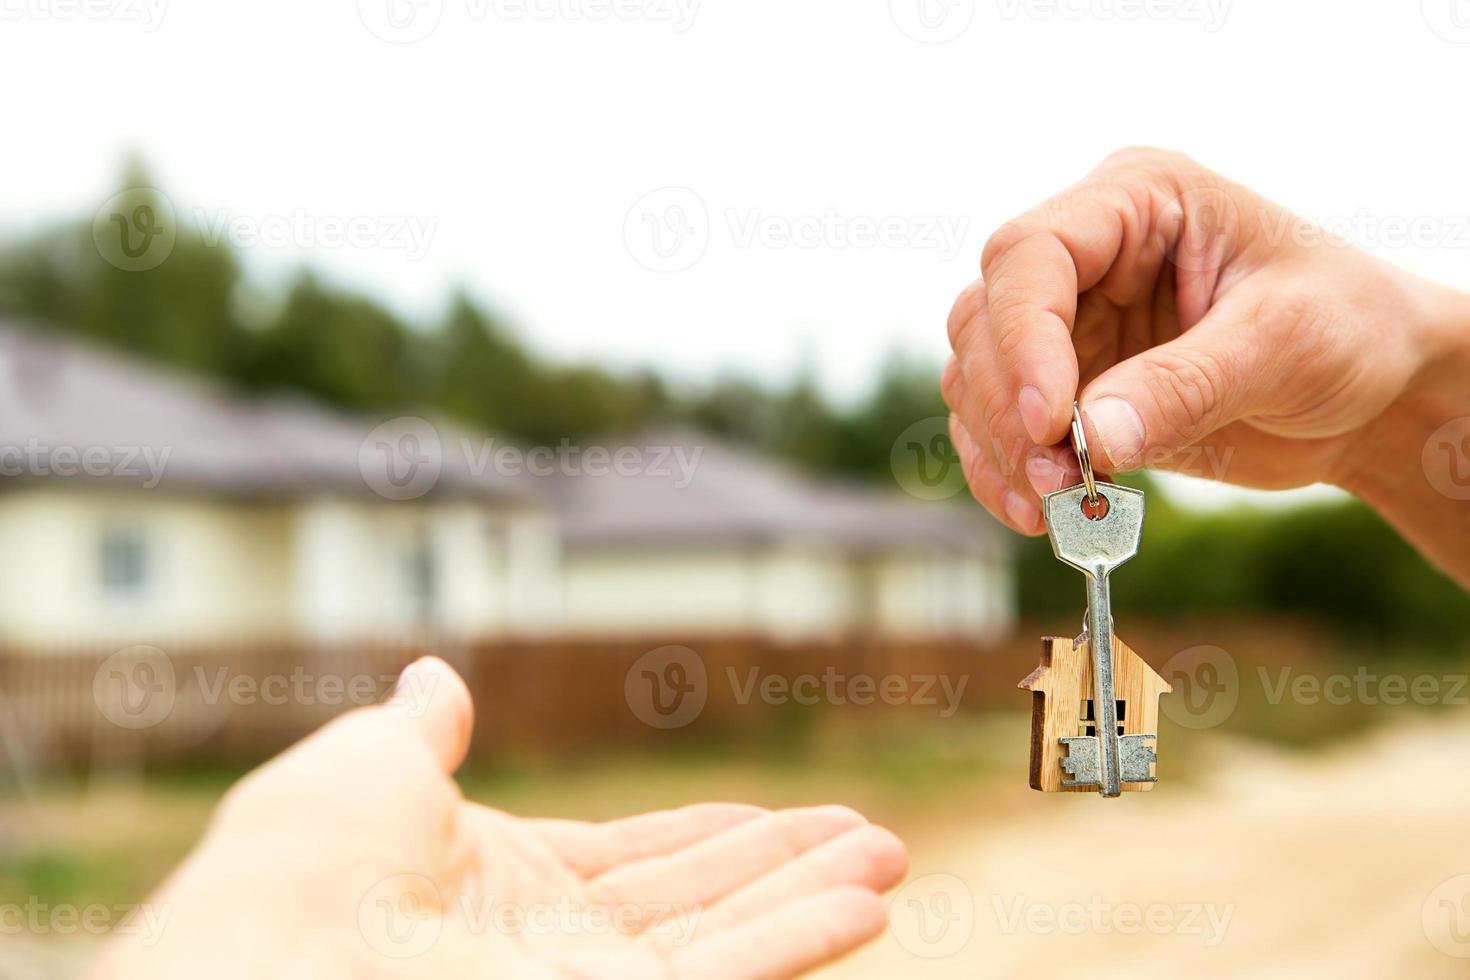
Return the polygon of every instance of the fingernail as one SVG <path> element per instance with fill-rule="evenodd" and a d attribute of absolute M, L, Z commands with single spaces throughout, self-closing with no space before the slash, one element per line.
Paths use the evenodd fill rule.
<path fill-rule="evenodd" d="M 396 682 L 390 697 L 390 701 L 405 702 L 412 700 L 417 694 L 416 688 L 418 671 L 417 667 L 418 661 L 414 661 L 402 670 Z"/>
<path fill-rule="evenodd" d="M 1104 396 L 1090 402 L 1084 412 L 1091 422 L 1101 442 L 1101 447 L 1113 471 L 1127 470 L 1143 452 L 1146 436 L 1143 420 L 1135 408 L 1125 399 L 1115 396 Z"/>
<path fill-rule="evenodd" d="M 1040 518 L 1039 510 L 1014 491 L 1008 491 L 1004 503 L 1006 514 L 1016 527 L 1028 532 L 1035 527 Z"/>
<path fill-rule="evenodd" d="M 1025 385 L 1018 394 L 1018 408 L 1024 427 L 1033 441 L 1039 444 L 1045 444 L 1050 417 L 1050 411 L 1046 401 L 1039 389 L 1031 385 Z"/>
<path fill-rule="evenodd" d="M 1045 455 L 1038 454 L 1027 460 L 1026 467 L 1027 480 L 1040 497 L 1061 489 L 1066 473 L 1064 469 Z"/>

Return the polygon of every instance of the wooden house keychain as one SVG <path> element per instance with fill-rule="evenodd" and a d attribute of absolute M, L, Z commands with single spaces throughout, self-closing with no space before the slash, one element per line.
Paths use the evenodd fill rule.
<path fill-rule="evenodd" d="M 1172 689 L 1146 662 L 1113 635 L 1108 576 L 1138 552 L 1145 508 L 1143 491 L 1095 481 L 1078 408 L 1074 403 L 1072 439 L 1082 472 L 1083 484 L 1046 495 L 1043 499 L 1045 521 L 1056 558 L 1084 573 L 1087 586 L 1087 609 L 1083 634 L 1077 638 L 1044 637 L 1040 666 L 1018 686 L 1033 693 L 1030 778 L 1032 789 L 1048 791 L 1096 791 L 1105 797 L 1118 797 L 1122 791 L 1148 791 L 1155 782 L 1158 698 Z"/>

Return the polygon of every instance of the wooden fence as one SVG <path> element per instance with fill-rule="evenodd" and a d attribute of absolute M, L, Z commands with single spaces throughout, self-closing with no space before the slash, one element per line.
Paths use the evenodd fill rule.
<path fill-rule="evenodd" d="M 462 672 L 476 701 L 477 719 L 472 757 L 480 761 L 545 757 L 621 748 L 767 736 L 816 719 L 844 718 L 858 724 L 886 724 L 998 706 L 1024 711 L 1029 703 L 1015 684 L 1037 664 L 1038 636 L 1028 629 L 1007 641 L 983 646 L 965 642 L 858 639 L 819 643 L 778 643 L 749 637 L 589 640 L 554 638 L 453 645 L 419 640 L 337 646 L 293 644 L 169 644 L 117 649 L 79 646 L 0 650 L 0 760 L 18 766 L 253 762 L 270 756 L 343 710 L 384 699 L 404 665 L 426 652 L 443 656 Z M 1156 665 L 1195 643 L 1214 642 L 1249 660 L 1314 660 L 1323 653 L 1320 635 L 1288 625 L 1140 627 L 1128 639 Z"/>

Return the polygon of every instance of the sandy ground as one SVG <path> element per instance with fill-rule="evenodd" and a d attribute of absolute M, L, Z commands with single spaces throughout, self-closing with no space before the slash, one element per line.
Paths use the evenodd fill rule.
<path fill-rule="evenodd" d="M 973 823 L 965 813 L 935 812 L 925 825 L 896 826 L 913 851 L 912 878 L 892 898 L 893 926 L 876 945 L 822 974 L 834 978 L 1161 977 L 1462 977 L 1470 972 L 1470 719 L 1443 714 L 1398 727 L 1345 737 L 1336 749 L 1290 753 L 1259 743 L 1200 737 L 1195 779 L 1169 779 L 1153 792 L 1108 802 L 1091 795 L 1041 795 L 1008 778 L 992 794 L 955 795 L 955 808 L 974 802 Z M 11 934 L 0 943 L 0 980 L 76 977 L 87 946 L 66 942 L 35 943 Z"/>
<path fill-rule="evenodd" d="M 1228 743 L 1212 752 L 1208 776 L 1191 786 L 1165 785 L 1146 795 L 1110 802 L 1094 797 L 1045 798 L 1056 805 L 1042 816 L 973 836 L 913 841 L 913 877 L 894 897 L 892 930 L 879 944 L 823 975 L 842 978 L 1109 977 L 1460 977 L 1470 970 L 1470 719 L 1456 717 L 1350 739 L 1334 751 L 1289 756 Z"/>

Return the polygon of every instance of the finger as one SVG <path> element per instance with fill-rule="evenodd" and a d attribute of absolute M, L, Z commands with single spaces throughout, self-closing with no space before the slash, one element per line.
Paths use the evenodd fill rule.
<path fill-rule="evenodd" d="M 592 878 L 620 865 L 673 852 L 690 846 L 731 828 L 771 812 L 763 808 L 744 804 L 704 803 L 673 810 L 650 813 L 604 823 L 549 819 L 528 821 L 537 834 L 575 871 L 585 878 Z"/>
<path fill-rule="evenodd" d="M 844 888 L 809 897 L 677 951 L 673 956 L 674 975 L 696 977 L 706 980 L 777 980 L 794 977 L 842 957 L 882 933 L 888 916 L 881 900 L 870 891 L 858 888 Z"/>
<path fill-rule="evenodd" d="M 988 303 L 983 279 L 977 278 L 962 290 L 954 303 L 948 318 L 947 329 L 952 349 L 957 353 L 966 343 L 965 335 L 974 323 L 976 315 L 986 310 Z"/>
<path fill-rule="evenodd" d="M 401 720 L 429 749 L 444 773 L 451 774 L 461 765 L 468 750 L 474 720 L 473 703 L 464 681 L 448 663 L 437 657 L 424 657 L 410 664 L 400 675 L 392 697 L 378 710 L 383 718 Z"/>
<path fill-rule="evenodd" d="M 747 821 L 676 852 L 626 864 L 592 880 L 588 888 L 599 901 L 641 908 L 672 904 L 685 907 L 709 904 L 826 841 L 867 823 L 862 816 L 845 807 L 828 806 L 778 811 Z"/>
<path fill-rule="evenodd" d="M 339 842 L 356 837 L 366 843 L 382 832 L 382 825 L 402 826 L 404 819 L 452 813 L 461 799 L 456 783 L 445 777 L 458 768 L 466 753 L 473 724 L 473 708 L 468 691 L 457 673 L 441 659 L 429 657 L 414 662 L 401 675 L 392 697 L 384 704 L 359 708 L 341 715 L 242 780 L 232 791 L 225 806 L 263 835 L 261 828 L 281 824 L 299 836 L 302 815 L 331 824 Z M 437 841 L 426 839 L 411 843 L 408 852 L 437 845 Z"/>
<path fill-rule="evenodd" d="M 1238 298 L 1222 301 L 1199 324 L 1168 343 L 1149 349 L 1108 369 L 1087 387 L 1081 402 L 1088 439 L 1112 471 L 1128 471 L 1172 455 L 1264 405 L 1272 394 L 1290 381 L 1282 375 L 1296 366 L 1251 331 L 1247 302 Z"/>
<path fill-rule="evenodd" d="M 1057 490 L 1080 482 L 1080 465 L 1069 443 L 1061 446 L 1033 447 L 1023 462 L 1023 475 L 1037 499 Z M 1000 471 L 1002 464 L 996 460 L 1005 447 L 994 447 L 994 452 L 985 452 L 986 447 L 977 440 L 962 420 L 961 409 L 974 403 L 955 361 L 950 359 L 941 377 L 941 386 L 946 402 L 951 408 L 951 438 L 958 448 L 962 441 L 972 446 L 975 455 L 984 457 L 1005 483 Z M 1034 505 L 1035 501 L 1018 494 L 1024 500 Z M 954 430 L 959 425 L 964 431 L 957 435 Z M 1007 457 L 1004 465 L 1011 465 L 1011 460 Z"/>
<path fill-rule="evenodd" d="M 979 355 L 963 361 L 958 355 L 941 377 L 941 388 L 946 400 L 995 469 L 1021 498 L 1037 504 L 1025 475 L 1025 463 L 1036 447 L 1022 426 L 1009 390 L 999 377 L 994 356 L 986 351 L 989 342 L 969 345 L 970 349 L 979 348 Z M 983 283 L 972 286 L 956 305 L 956 311 L 975 308 L 963 332 L 983 337 L 989 332 L 991 319 L 985 303 L 986 291 Z"/>
<path fill-rule="evenodd" d="M 1077 365 L 1071 339 L 1079 293 L 1098 284 L 1118 258 L 1128 226 L 1124 213 L 1131 205 L 1116 183 L 1091 183 L 1065 193 L 1037 210 L 1002 227 L 987 243 L 981 260 L 988 295 L 989 349 L 975 336 L 961 355 L 967 377 L 975 378 L 987 360 L 994 359 L 996 382 L 1004 388 L 1007 411 L 1036 445 L 1058 443 L 1066 434 L 1077 386 Z"/>
<path fill-rule="evenodd" d="M 871 825 L 858 828 L 820 845 L 716 903 L 704 916 L 698 926 L 703 936 L 756 919 L 770 910 L 841 887 L 856 886 L 880 893 L 894 887 L 907 873 L 908 858 L 906 848 L 896 836 L 885 829 Z"/>
<path fill-rule="evenodd" d="M 1040 509 L 1013 489 L 1001 475 L 988 453 L 971 435 L 957 416 L 951 414 L 950 423 L 951 438 L 960 457 L 963 472 L 975 498 L 998 519 L 1019 533 L 1027 535 L 1038 535 L 1042 529 Z"/>

